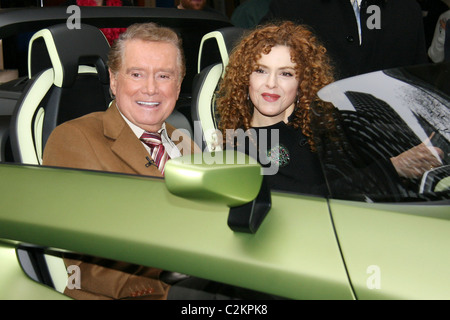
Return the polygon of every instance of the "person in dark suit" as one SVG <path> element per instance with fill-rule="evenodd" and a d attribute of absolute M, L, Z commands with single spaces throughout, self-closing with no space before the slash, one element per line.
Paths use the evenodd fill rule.
<path fill-rule="evenodd" d="M 111 82 L 110 86 L 115 98 L 107 111 L 94 113 L 63 123 L 52 132 L 45 147 L 42 164 L 49 166 L 67 167 L 163 177 L 163 162 L 157 160 L 177 157 L 187 153 L 201 151 L 190 138 L 176 131 L 166 120 L 174 109 L 185 73 L 184 58 L 180 40 L 176 33 L 170 29 L 151 23 L 131 25 L 111 49 L 108 59 Z M 139 297 L 145 299 L 166 299 L 170 286 L 159 280 L 161 270 L 133 265 L 96 258 L 64 259 L 67 265 L 76 265 L 82 270 L 81 289 L 66 289 L 65 293 L 73 298 L 84 299 L 118 299 Z M 163 142 L 157 147 L 150 148 L 140 137 L 143 133 L 159 136 Z"/>
<path fill-rule="evenodd" d="M 290 20 L 310 26 L 327 49 L 336 66 L 336 77 L 339 79 L 365 73 L 394 67 L 426 63 L 427 59 L 424 31 L 421 8 L 416 0 L 276 0 L 271 2 L 268 13 L 261 21 L 265 22 L 272 20 Z M 358 30 L 358 26 L 353 7 L 353 1 L 357 1 L 360 14 L 360 23 L 361 39 Z"/>

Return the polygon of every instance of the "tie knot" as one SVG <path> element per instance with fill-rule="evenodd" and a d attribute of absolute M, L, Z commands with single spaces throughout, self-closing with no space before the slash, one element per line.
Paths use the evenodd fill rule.
<path fill-rule="evenodd" d="M 162 144 L 161 135 L 158 133 L 144 132 L 141 137 L 140 140 L 147 145 L 150 149 L 150 155 L 152 159 L 146 158 L 149 160 L 149 164 L 145 166 L 155 165 L 161 172 L 164 176 L 164 170 L 165 164 L 170 158 L 168 154 L 165 149 L 164 145 Z"/>
<path fill-rule="evenodd" d="M 140 139 L 145 143 L 150 146 L 157 146 L 162 144 L 161 135 L 158 133 L 144 132 L 141 137 Z"/>

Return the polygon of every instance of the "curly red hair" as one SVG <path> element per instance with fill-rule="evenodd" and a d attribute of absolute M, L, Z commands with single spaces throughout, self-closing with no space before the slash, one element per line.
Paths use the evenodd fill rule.
<path fill-rule="evenodd" d="M 219 128 L 225 138 L 225 129 L 242 129 L 247 130 L 251 128 L 251 122 L 254 106 L 248 98 L 249 78 L 262 54 L 268 54 L 275 45 L 282 45 L 290 48 L 291 58 L 296 66 L 296 76 L 299 81 L 298 100 L 290 125 L 296 128 L 300 128 L 309 141 L 311 148 L 315 150 L 310 123 L 310 107 L 313 102 L 318 101 L 317 92 L 326 85 L 334 81 L 332 65 L 325 48 L 318 40 L 313 32 L 309 30 L 306 26 L 287 21 L 260 26 L 244 36 L 232 52 L 227 66 L 225 75 L 220 85 L 217 96 L 217 110 L 219 121 Z"/>

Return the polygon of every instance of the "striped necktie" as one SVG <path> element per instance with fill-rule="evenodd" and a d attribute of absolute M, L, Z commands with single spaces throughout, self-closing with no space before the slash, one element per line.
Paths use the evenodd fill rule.
<path fill-rule="evenodd" d="M 151 163 L 155 165 L 161 172 L 164 176 L 164 168 L 166 163 L 170 158 L 168 154 L 165 149 L 164 145 L 162 144 L 161 135 L 157 133 L 144 132 L 141 137 L 140 140 L 146 144 L 150 149 L 150 154 L 152 159 Z"/>

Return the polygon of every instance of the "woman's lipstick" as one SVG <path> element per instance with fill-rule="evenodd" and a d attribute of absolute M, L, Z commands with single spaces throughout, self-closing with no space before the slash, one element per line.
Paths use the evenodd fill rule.
<path fill-rule="evenodd" d="M 269 102 L 273 102 L 277 101 L 280 97 L 280 95 L 276 94 L 265 93 L 261 94 L 262 98 L 266 101 Z"/>

